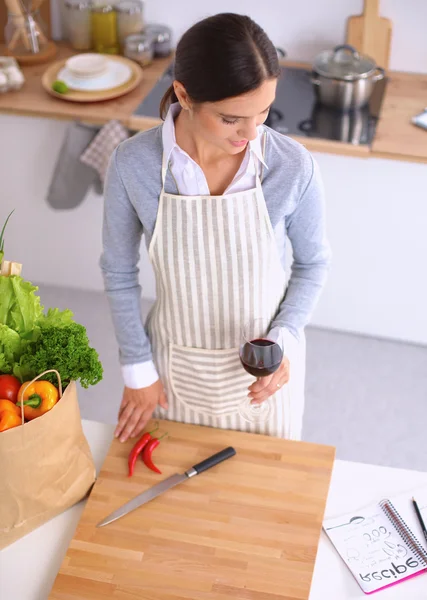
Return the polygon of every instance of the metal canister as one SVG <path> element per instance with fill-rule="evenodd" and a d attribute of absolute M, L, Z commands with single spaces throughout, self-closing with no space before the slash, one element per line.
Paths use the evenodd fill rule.
<path fill-rule="evenodd" d="M 170 28 L 164 25 L 158 24 L 150 24 L 145 27 L 144 32 L 148 35 L 152 37 L 154 45 L 154 57 L 165 57 L 169 56 L 172 50 L 172 32 Z"/>
<path fill-rule="evenodd" d="M 124 44 L 124 55 L 144 67 L 148 65 L 152 62 L 154 54 L 153 38 L 145 33 L 140 34 L 136 34 L 126 37 Z"/>

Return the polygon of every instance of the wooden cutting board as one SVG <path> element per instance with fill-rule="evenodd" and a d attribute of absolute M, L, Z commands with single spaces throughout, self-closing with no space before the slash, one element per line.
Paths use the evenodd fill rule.
<path fill-rule="evenodd" d="M 363 14 L 358 16 L 353 16 L 348 19 L 347 28 L 347 43 L 355 47 L 358 51 L 371 57 L 376 61 L 377 65 L 386 69 L 389 67 L 392 31 L 392 24 L 390 20 L 379 16 L 379 0 L 365 0 Z"/>
<path fill-rule="evenodd" d="M 138 460 L 133 478 L 127 477 L 127 456 L 133 444 L 113 441 L 53 587 L 49 600 L 226 600 L 308 600 L 311 581 L 334 457 L 334 448 L 244 433 L 212 429 L 161 421 L 161 431 L 169 431 L 169 437 L 163 440 L 153 456 L 163 475 L 153 474 Z M 98 522 L 128 500 L 175 472 L 183 472 L 196 463 L 229 445 L 236 447 L 237 456 L 187 481 L 108 526 L 95 528 Z"/>

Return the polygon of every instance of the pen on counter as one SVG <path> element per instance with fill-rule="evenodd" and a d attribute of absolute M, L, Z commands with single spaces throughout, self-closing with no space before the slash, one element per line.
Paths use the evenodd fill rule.
<path fill-rule="evenodd" d="M 416 501 L 414 497 L 412 499 L 413 505 L 419 521 L 426 543 L 427 541 L 427 529 L 420 511 Z"/>

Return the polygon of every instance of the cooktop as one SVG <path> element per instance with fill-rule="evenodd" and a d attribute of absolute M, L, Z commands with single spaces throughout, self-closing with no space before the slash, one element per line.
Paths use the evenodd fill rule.
<path fill-rule="evenodd" d="M 266 121 L 267 125 L 284 134 L 327 139 L 359 145 L 368 145 L 373 141 L 387 82 L 386 78 L 376 83 L 369 104 L 362 109 L 344 113 L 321 105 L 317 103 L 311 79 L 311 71 L 307 69 L 283 66 L 281 75 L 278 82 L 276 98 Z M 161 98 L 173 81 L 173 63 L 164 73 L 144 100 L 137 108 L 134 114 L 140 116 L 159 117 L 159 107 Z"/>

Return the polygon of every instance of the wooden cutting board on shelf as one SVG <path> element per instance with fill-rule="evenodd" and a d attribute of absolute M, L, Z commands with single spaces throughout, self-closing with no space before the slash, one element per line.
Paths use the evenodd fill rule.
<path fill-rule="evenodd" d="M 347 28 L 347 43 L 355 47 L 358 51 L 371 57 L 375 60 L 378 66 L 388 69 L 389 65 L 390 57 L 392 33 L 392 23 L 389 19 L 379 16 L 379 0 L 364 0 L 364 5 L 363 14 L 358 16 L 352 16 L 348 19 Z"/>
<path fill-rule="evenodd" d="M 109 598 L 116 600 L 224 600 L 229 599 L 272 600 L 308 600 L 309 593 L 334 458 L 334 448 L 245 433 L 205 428 L 170 422 L 160 422 L 160 432 L 169 431 L 153 456 L 163 475 L 151 473 L 139 459 L 132 479 L 127 476 L 127 457 L 133 443 L 113 442 L 52 589 L 49 600 L 98 600 Z M 115 522 L 102 528 L 94 527 L 104 517 L 136 495 L 174 473 L 181 472 L 229 445 L 236 447 L 237 455 L 212 469 L 181 484 Z"/>

